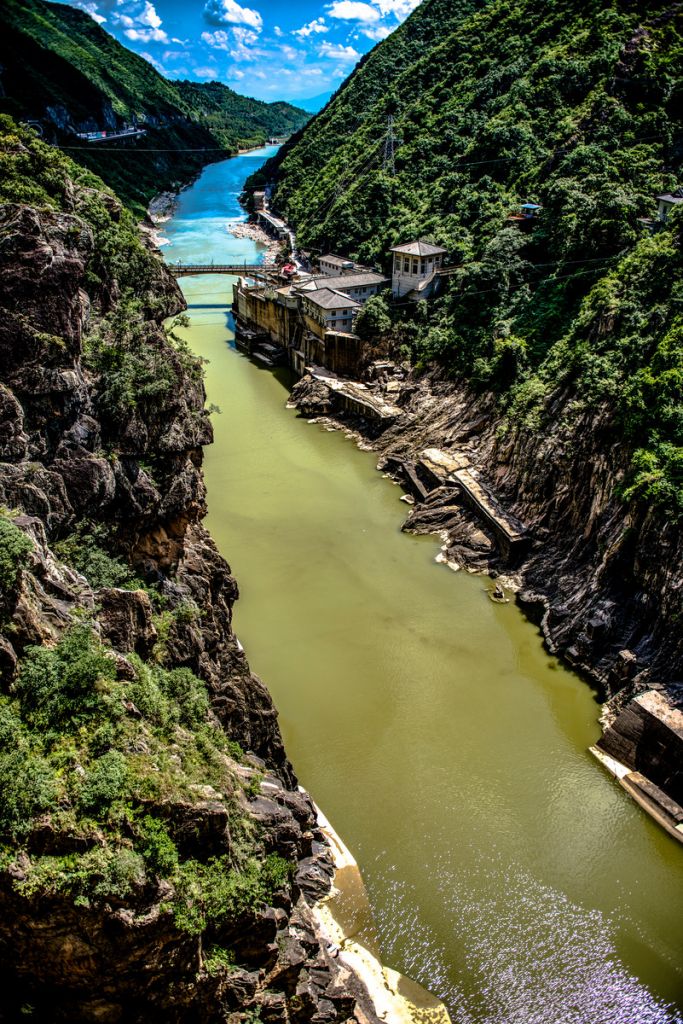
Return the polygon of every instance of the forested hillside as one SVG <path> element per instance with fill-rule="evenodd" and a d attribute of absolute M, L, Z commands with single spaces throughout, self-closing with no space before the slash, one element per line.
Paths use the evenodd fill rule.
<path fill-rule="evenodd" d="M 622 487 L 624 498 L 657 502 L 671 515 L 683 514 L 683 291 L 680 218 L 675 210 L 665 229 L 651 234 L 639 219 L 656 215 L 656 195 L 683 185 L 683 9 L 681 4 L 520 0 L 426 0 L 403 25 L 364 60 L 329 105 L 265 170 L 264 177 L 277 179 L 276 205 L 297 230 L 300 243 L 387 264 L 388 247 L 420 236 L 445 245 L 457 269 L 435 302 L 392 310 L 393 328 L 383 330 L 419 364 L 436 361 L 479 388 L 494 389 L 511 422 L 525 422 L 541 432 L 562 407 L 570 439 L 572 419 L 589 408 L 610 408 L 610 430 L 622 438 L 630 468 Z M 531 231 L 523 231 L 511 217 L 526 200 L 543 207 Z M 395 174 L 387 157 L 388 117 L 395 122 Z"/>
<path fill-rule="evenodd" d="M 83 11 L 63 4 L 44 3 L 40 0 L 5 0 L 0 11 L 0 110 L 18 119 L 34 119 L 40 122 L 47 138 L 64 146 L 82 146 L 72 154 L 106 180 L 129 205 L 142 209 L 156 191 L 182 182 L 209 160 L 236 152 L 239 146 L 263 144 L 270 135 L 288 135 L 302 126 L 310 115 L 286 103 L 269 104 L 242 97 L 224 85 L 168 81 L 141 57 L 124 47 Z M 98 152 L 96 146 L 87 147 L 74 136 L 77 131 L 113 129 L 135 121 L 143 123 L 148 135 L 137 144 L 130 140 L 117 151 Z"/>

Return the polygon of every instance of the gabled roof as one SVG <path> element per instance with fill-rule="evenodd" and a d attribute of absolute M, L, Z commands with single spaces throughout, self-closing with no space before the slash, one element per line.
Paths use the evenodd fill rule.
<path fill-rule="evenodd" d="M 354 261 L 346 257 L 342 257 L 332 254 L 325 254 L 320 257 L 320 261 L 324 261 L 330 264 L 342 267 L 349 264 L 354 264 Z"/>
<path fill-rule="evenodd" d="M 683 203 L 683 194 L 681 194 L 682 190 L 678 190 L 674 193 L 668 193 L 657 196 L 657 200 L 668 202 L 674 204 Z"/>
<path fill-rule="evenodd" d="M 354 308 L 361 305 L 358 301 L 345 294 L 329 288 L 321 288 L 311 292 L 307 291 L 305 294 L 308 301 L 323 309 L 330 310 L 344 308 Z"/>
<path fill-rule="evenodd" d="M 390 251 L 403 254 L 422 257 L 444 254 L 448 251 L 445 248 L 420 241 L 416 241 L 393 247 Z"/>
<path fill-rule="evenodd" d="M 347 288 L 351 288 L 388 283 L 388 279 L 383 274 L 372 272 L 352 274 L 337 277 L 325 276 L 319 277 L 309 282 L 305 286 L 307 290 L 327 288 L 333 290 L 343 290 Z"/>

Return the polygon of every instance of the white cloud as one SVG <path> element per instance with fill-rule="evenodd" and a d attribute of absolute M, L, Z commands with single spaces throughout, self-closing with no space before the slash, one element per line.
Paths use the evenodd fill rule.
<path fill-rule="evenodd" d="M 258 32 L 262 31 L 263 23 L 262 15 L 256 10 L 241 6 L 234 0 L 207 0 L 203 13 L 205 20 L 214 25 L 228 24 L 243 25 L 249 26 Z"/>
<path fill-rule="evenodd" d="M 202 32 L 201 40 L 214 49 L 224 50 L 229 53 L 232 59 L 239 62 L 251 62 L 267 54 L 262 50 L 257 48 L 253 45 L 258 42 L 258 33 L 246 27 L 237 26 L 228 31 L 219 29 L 214 32 Z"/>
<path fill-rule="evenodd" d="M 361 54 L 351 46 L 345 46 L 324 41 L 321 45 L 318 51 L 319 56 L 345 62 L 355 62 L 360 59 Z"/>
<path fill-rule="evenodd" d="M 281 53 L 285 59 L 291 62 L 295 62 L 302 52 L 286 44 L 279 47 Z"/>
<path fill-rule="evenodd" d="M 258 33 L 247 28 L 240 27 L 236 27 L 231 30 L 237 44 L 245 46 L 255 44 L 258 40 Z"/>
<path fill-rule="evenodd" d="M 157 42 L 169 43 L 169 39 L 166 32 L 157 28 L 142 28 L 140 29 L 130 28 L 125 30 L 124 35 L 132 41 L 148 42 L 152 41 Z"/>
<path fill-rule="evenodd" d="M 388 37 L 392 33 L 393 29 L 385 25 L 379 24 L 377 25 L 372 25 L 364 26 L 359 29 L 360 34 L 374 41 L 380 41 Z"/>
<path fill-rule="evenodd" d="M 382 17 L 388 14 L 393 14 L 398 19 L 402 21 L 420 5 L 421 0 L 372 0 L 373 4 L 380 10 Z"/>
<path fill-rule="evenodd" d="M 201 33 L 201 39 L 212 48 L 219 49 L 227 51 L 232 44 L 231 38 L 225 30 L 218 30 L 212 33 L 206 31 Z"/>
<path fill-rule="evenodd" d="M 213 80 L 218 78 L 218 73 L 216 69 L 211 67 L 198 67 L 194 69 L 194 73 L 199 77 Z"/>
<path fill-rule="evenodd" d="M 245 72 L 237 68 L 230 68 L 227 73 L 226 77 L 231 80 L 239 80 L 245 77 Z"/>
<path fill-rule="evenodd" d="M 283 31 L 280 27 L 281 26 L 276 25 L 274 28 L 274 32 L 275 36 L 279 38 L 283 37 L 285 33 Z"/>
<path fill-rule="evenodd" d="M 137 21 L 141 24 L 155 29 L 160 27 L 162 23 L 162 20 L 157 13 L 153 4 L 148 1 L 150 0 L 145 0 L 145 4 L 143 12 L 137 17 Z"/>
<path fill-rule="evenodd" d="M 330 30 L 325 23 L 324 17 L 320 17 L 303 26 L 300 29 L 294 30 L 292 34 L 299 37 L 304 38 L 314 34 L 326 33 Z"/>
<path fill-rule="evenodd" d="M 72 0 L 72 5 L 84 11 L 88 14 L 99 24 L 106 22 L 106 17 L 99 13 L 97 3 L 86 0 Z"/>
<path fill-rule="evenodd" d="M 366 23 L 372 23 L 380 20 L 381 15 L 375 6 L 356 0 L 335 0 L 327 9 L 330 17 L 343 20 L 353 20 Z"/>
<path fill-rule="evenodd" d="M 111 16 L 115 24 L 124 28 L 124 35 L 132 41 L 147 42 L 159 42 L 168 43 L 169 39 L 166 32 L 161 28 L 162 20 L 150 0 L 144 0 L 143 5 L 137 4 L 127 5 L 126 11 L 114 11 Z M 117 6 L 122 6 L 122 0 L 117 0 Z"/>

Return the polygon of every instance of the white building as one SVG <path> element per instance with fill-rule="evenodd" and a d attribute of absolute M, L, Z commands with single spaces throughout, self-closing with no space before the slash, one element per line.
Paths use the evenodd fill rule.
<path fill-rule="evenodd" d="M 352 260 L 331 254 L 328 254 L 320 257 L 319 264 L 321 274 L 332 277 L 353 273 L 357 270 L 357 266 Z"/>
<path fill-rule="evenodd" d="M 334 331 L 346 333 L 352 333 L 354 316 L 361 307 L 360 303 L 345 293 L 327 288 L 322 288 L 303 293 L 304 308 L 309 328 L 322 339 L 327 331 Z"/>
<path fill-rule="evenodd" d="M 683 189 L 678 189 L 672 193 L 668 193 L 657 196 L 658 204 L 658 221 L 665 224 L 669 215 L 674 208 L 683 202 Z"/>
<path fill-rule="evenodd" d="M 392 288 L 393 298 L 407 297 L 416 301 L 421 298 L 427 298 L 431 295 L 438 273 L 442 267 L 446 249 L 421 241 L 416 241 L 393 247 Z"/>
<path fill-rule="evenodd" d="M 309 293 L 322 289 L 327 289 L 347 294 L 362 304 L 389 284 L 389 280 L 381 274 L 374 272 L 342 275 L 338 277 L 325 276 L 313 279 L 302 285 L 300 291 Z"/>

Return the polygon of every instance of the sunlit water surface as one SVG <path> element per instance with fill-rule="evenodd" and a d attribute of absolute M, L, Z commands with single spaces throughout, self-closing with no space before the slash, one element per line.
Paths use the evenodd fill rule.
<path fill-rule="evenodd" d="M 288 374 L 260 369 L 235 350 L 229 310 L 232 280 L 219 277 L 183 278 L 192 323 L 185 336 L 207 364 L 208 399 L 223 410 L 214 419 L 216 441 L 205 453 L 210 528 L 242 587 L 234 622 L 254 670 L 266 680 L 278 707 L 287 748 L 298 774 L 360 861 L 376 915 L 385 959 L 444 998 L 456 1024 L 657 1024 L 683 1020 L 683 898 L 681 849 L 649 820 L 591 758 L 586 749 L 598 736 L 598 706 L 588 686 L 546 654 L 537 631 L 513 605 L 499 606 L 487 599 L 485 580 L 436 565 L 437 541 L 400 533 L 406 511 L 397 488 L 375 471 L 375 457 L 285 408 Z M 253 260 L 262 250 L 255 243 L 230 237 L 228 224 L 243 218 L 237 199 L 244 180 L 273 151 L 266 149 L 209 167 L 182 196 L 177 213 L 166 228 L 168 261 Z"/>

